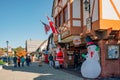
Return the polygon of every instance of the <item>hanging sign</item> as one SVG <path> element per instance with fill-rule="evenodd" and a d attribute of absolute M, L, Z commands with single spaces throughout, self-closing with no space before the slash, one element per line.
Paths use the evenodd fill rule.
<path fill-rule="evenodd" d="M 74 37 L 73 40 L 73 44 L 75 45 L 79 45 L 81 43 L 80 38 L 81 37 Z"/>

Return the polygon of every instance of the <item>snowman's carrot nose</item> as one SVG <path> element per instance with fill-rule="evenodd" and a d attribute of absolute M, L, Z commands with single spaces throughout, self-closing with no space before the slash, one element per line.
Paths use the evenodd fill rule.
<path fill-rule="evenodd" d="M 93 57 L 94 53 L 92 52 L 90 53 L 91 59 Z"/>

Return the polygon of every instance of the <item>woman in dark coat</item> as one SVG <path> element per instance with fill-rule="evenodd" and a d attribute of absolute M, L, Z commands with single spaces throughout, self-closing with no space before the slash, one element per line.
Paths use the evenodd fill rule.
<path fill-rule="evenodd" d="M 15 56 L 14 55 L 13 60 L 14 67 L 17 67 L 17 57 Z"/>
<path fill-rule="evenodd" d="M 78 53 L 75 49 L 73 53 L 74 55 L 74 68 L 76 69 L 78 65 L 78 56 L 79 58 Z"/>

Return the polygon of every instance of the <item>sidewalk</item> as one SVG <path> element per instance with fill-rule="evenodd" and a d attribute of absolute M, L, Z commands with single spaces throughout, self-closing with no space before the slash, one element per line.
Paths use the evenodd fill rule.
<path fill-rule="evenodd" d="M 85 80 L 120 80 L 120 77 L 116 77 L 104 78 L 99 77 L 95 79 L 91 79 L 83 78 L 80 72 L 80 70 L 75 70 L 72 68 L 68 68 L 70 69 L 59 69 L 67 73 L 80 77 L 84 79 Z"/>

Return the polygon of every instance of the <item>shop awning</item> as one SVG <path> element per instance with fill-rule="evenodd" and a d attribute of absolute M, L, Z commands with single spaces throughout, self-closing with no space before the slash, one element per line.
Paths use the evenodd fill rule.
<path fill-rule="evenodd" d="M 61 42 L 68 43 L 68 42 L 72 42 L 75 37 L 79 37 L 80 39 L 80 36 L 76 35 L 71 35 L 73 36 L 69 36 L 61 40 Z"/>

